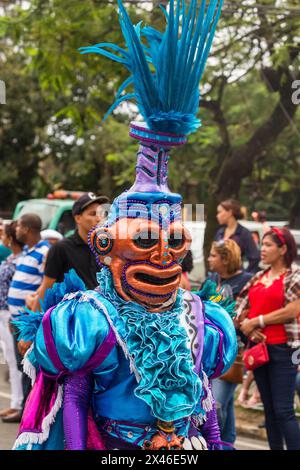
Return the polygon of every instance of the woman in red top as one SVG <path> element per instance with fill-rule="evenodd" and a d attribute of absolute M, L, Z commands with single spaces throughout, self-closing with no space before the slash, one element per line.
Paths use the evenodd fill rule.
<path fill-rule="evenodd" d="M 262 245 L 261 256 L 263 263 L 271 267 L 257 274 L 245 287 L 237 301 L 237 312 L 241 321 L 240 327 L 244 334 L 248 336 L 253 343 L 262 341 L 266 342 L 269 355 L 269 362 L 253 371 L 264 407 L 268 439 L 271 450 L 283 450 L 285 443 L 288 450 L 300 450 L 300 434 L 299 425 L 294 410 L 294 398 L 297 369 L 297 361 L 293 360 L 296 352 L 300 345 L 299 325 L 297 321 L 299 314 L 300 284 L 300 268 L 292 264 L 297 255 L 296 243 L 290 232 L 286 229 L 273 228 L 264 235 Z"/>

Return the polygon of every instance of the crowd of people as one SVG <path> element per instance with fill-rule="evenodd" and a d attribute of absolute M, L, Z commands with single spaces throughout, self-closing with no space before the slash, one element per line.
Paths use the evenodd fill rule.
<path fill-rule="evenodd" d="M 217 219 L 222 226 L 218 231 L 212 246 L 208 261 L 210 270 L 209 278 L 215 281 L 222 294 L 235 300 L 235 323 L 240 351 L 256 351 L 250 356 L 254 364 L 247 372 L 240 353 L 236 361 L 225 376 L 212 381 L 213 392 L 219 406 L 219 421 L 222 437 L 226 442 L 233 444 L 236 438 L 234 408 L 235 390 L 238 383 L 244 381 L 237 399 L 244 406 L 256 405 L 261 400 L 265 414 L 265 425 L 270 449 L 275 450 L 291 449 L 300 450 L 300 437 L 299 424 L 294 410 L 295 392 L 299 390 L 300 370 L 298 361 L 293 360 L 293 354 L 300 346 L 300 287 L 299 283 L 300 267 L 295 263 L 297 256 L 297 245 L 291 233 L 287 228 L 269 228 L 264 220 L 264 232 L 259 257 L 259 251 L 252 234 L 238 223 L 242 216 L 240 204 L 234 200 L 226 200 L 218 206 Z M 257 344 L 261 349 L 259 353 L 265 352 L 266 356 L 263 363 L 255 364 L 257 350 Z M 256 384 L 252 397 L 248 400 L 249 388 L 254 379 Z M 242 258 L 247 258 L 248 265 L 244 271 L 242 267 Z M 241 372 L 245 371 L 244 379 Z M 258 264 L 262 265 L 261 271 Z"/>
<path fill-rule="evenodd" d="M 228 200 L 220 203 L 216 214 L 220 227 L 213 241 L 208 259 L 209 271 L 205 282 L 213 282 L 221 296 L 235 302 L 235 323 L 238 345 L 238 354 L 235 362 L 224 376 L 212 380 L 212 392 L 217 404 L 218 418 L 222 439 L 231 448 L 236 440 L 235 419 L 235 400 L 246 407 L 261 401 L 265 412 L 265 423 L 270 449 L 300 449 L 300 431 L 294 408 L 295 391 L 300 395 L 300 369 L 292 359 L 294 350 L 300 347 L 299 319 L 300 305 L 300 269 L 294 262 L 297 255 L 295 240 L 288 229 L 265 228 L 260 251 L 251 233 L 238 222 L 242 217 L 240 204 L 234 200 Z M 22 365 L 24 355 L 31 345 L 31 341 L 17 340 L 18 332 L 13 322 L 16 315 L 26 314 L 26 309 L 33 311 L 40 310 L 46 291 L 57 282 L 62 282 L 66 273 L 73 268 L 89 290 L 97 287 L 97 274 L 99 267 L 88 245 L 88 234 L 93 227 L 102 224 L 107 215 L 103 205 L 108 204 L 108 197 L 86 193 L 75 202 L 72 211 L 77 227 L 76 232 L 67 238 L 52 230 L 42 230 L 42 221 L 36 214 L 27 214 L 2 227 L 2 245 L 7 251 L 0 267 L 0 337 L 5 359 L 8 365 L 11 390 L 11 400 L 9 408 L 0 411 L 3 423 L 20 422 L 25 403 L 31 388 L 31 381 Z M 247 371 L 243 359 L 243 352 L 261 343 L 267 345 L 268 360 L 262 365 Z M 182 263 L 181 288 L 191 290 L 189 275 L 193 268 L 193 257 L 190 250 Z M 252 397 L 248 401 L 250 384 L 255 380 L 256 385 Z M 236 396 L 238 386 L 240 393 Z"/>
<path fill-rule="evenodd" d="M 40 310 L 46 290 L 52 287 L 55 282 L 63 281 L 65 275 L 70 269 L 74 269 L 89 289 L 94 289 L 97 284 L 96 276 L 99 269 L 94 256 L 88 246 L 88 232 L 105 218 L 106 214 L 105 210 L 100 207 L 108 202 L 108 198 L 104 196 L 97 197 L 92 193 L 86 193 L 75 202 L 72 211 L 77 227 L 76 231 L 69 238 L 64 238 L 59 232 L 52 230 L 42 230 L 42 222 L 39 216 L 35 214 L 25 214 L 18 220 L 2 226 L 2 245 L 6 250 L 7 257 L 2 262 L 0 266 L 0 339 L 5 359 L 9 367 L 9 377 L 11 388 L 11 400 L 10 407 L 0 410 L 2 421 L 7 423 L 20 422 L 26 401 L 31 389 L 31 380 L 23 369 L 22 363 L 24 355 L 31 345 L 30 341 L 18 340 L 18 330 L 13 324 L 13 320 L 20 314 L 26 314 L 26 308 L 35 311 Z"/>

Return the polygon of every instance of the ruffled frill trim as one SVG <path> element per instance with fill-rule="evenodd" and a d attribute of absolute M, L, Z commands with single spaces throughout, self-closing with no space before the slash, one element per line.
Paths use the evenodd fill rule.
<path fill-rule="evenodd" d="M 35 382 L 36 378 L 36 369 L 35 367 L 30 360 L 30 355 L 33 351 L 34 347 L 34 344 L 33 343 L 25 354 L 21 364 L 22 364 L 23 368 L 23 372 L 31 379 L 31 385 L 33 386 Z"/>
<path fill-rule="evenodd" d="M 179 290 L 175 304 L 171 310 L 159 313 L 149 313 L 146 308 L 133 302 L 128 302 L 119 297 L 113 285 L 112 277 L 108 268 L 103 268 L 98 277 L 101 294 L 115 306 L 115 312 L 109 312 L 110 320 L 126 355 L 131 359 L 131 368 L 139 378 L 139 382 L 135 392 L 136 396 L 146 402 L 150 407 L 154 416 L 164 421 L 173 421 L 191 415 L 196 407 L 202 393 L 202 383 L 194 371 L 194 366 L 190 352 L 187 346 L 187 335 L 185 330 L 180 324 L 180 316 L 183 306 L 182 291 Z"/>

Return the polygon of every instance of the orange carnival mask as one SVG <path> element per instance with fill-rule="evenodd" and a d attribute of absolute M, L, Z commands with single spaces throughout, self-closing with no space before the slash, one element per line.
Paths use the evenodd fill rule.
<path fill-rule="evenodd" d="M 169 309 L 175 301 L 182 271 L 180 264 L 190 247 L 191 239 L 189 232 L 184 227 L 181 221 L 181 195 L 171 193 L 167 185 L 167 165 L 169 157 L 166 150 L 162 146 L 141 144 L 138 154 L 136 181 L 132 188 L 115 199 L 111 208 L 107 223 L 102 227 L 96 227 L 90 234 L 89 243 L 100 264 L 110 268 L 116 290 L 123 299 L 135 302 L 145 306 L 151 311 L 158 311 Z"/>

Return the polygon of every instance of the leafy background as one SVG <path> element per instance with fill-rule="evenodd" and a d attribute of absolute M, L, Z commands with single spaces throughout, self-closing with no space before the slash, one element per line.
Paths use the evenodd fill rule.
<path fill-rule="evenodd" d="M 136 145 L 128 136 L 128 121 L 135 116 L 135 106 L 122 106 L 103 124 L 102 118 L 114 99 L 114 94 L 126 76 L 126 71 L 117 64 L 99 56 L 82 56 L 77 52 L 79 47 L 104 41 L 123 44 L 118 21 L 116 3 L 98 0 L 31 0 L 0 2 L 0 78 L 5 81 L 7 89 L 6 105 L 0 105 L 0 209 L 11 211 L 19 200 L 31 197 L 42 197 L 54 188 L 94 191 L 113 197 L 133 183 Z M 299 106 L 292 103 L 293 81 L 300 80 L 299 67 L 299 30 L 300 8 L 297 0 L 241 0 L 225 1 L 214 45 L 201 87 L 202 95 L 199 112 L 203 125 L 189 140 L 188 144 L 174 153 L 170 167 L 170 187 L 183 195 L 185 203 L 205 203 L 208 222 L 205 241 L 206 249 L 216 228 L 215 211 L 219 201 L 230 196 L 238 197 L 249 210 L 266 210 L 270 219 L 289 219 L 294 227 L 300 226 L 300 119 Z M 156 2 L 128 1 L 129 10 L 134 23 L 141 19 L 162 29 L 164 20 Z"/>

